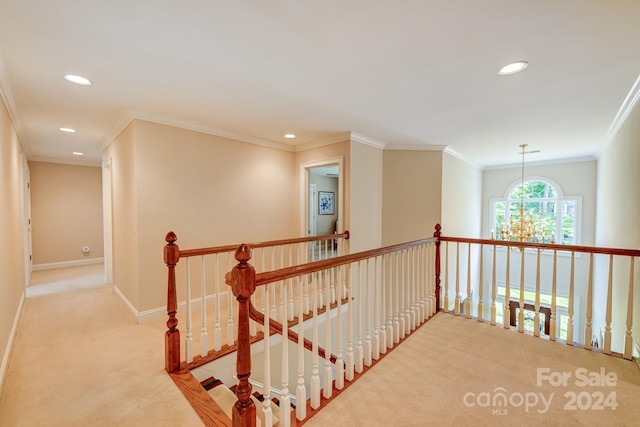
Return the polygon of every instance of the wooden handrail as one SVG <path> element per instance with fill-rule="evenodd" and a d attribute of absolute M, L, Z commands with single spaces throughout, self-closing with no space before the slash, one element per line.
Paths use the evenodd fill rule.
<path fill-rule="evenodd" d="M 333 234 L 318 236 L 310 236 L 297 238 L 277 240 L 253 243 L 246 243 L 245 245 L 252 249 L 263 248 L 273 246 L 280 246 L 293 244 L 335 239 L 342 238 L 349 241 L 350 234 L 348 230 L 345 230 L 345 232 L 340 234 Z M 180 258 L 206 255 L 219 253 L 234 252 L 240 245 L 236 244 L 234 245 L 229 245 L 213 247 L 182 250 L 179 251 Z"/>
<path fill-rule="evenodd" d="M 436 242 L 436 238 L 427 238 L 414 241 L 356 253 L 329 259 L 318 261 L 261 273 L 256 275 L 256 286 L 262 286 L 271 283 L 292 278 L 319 271 L 348 264 L 359 261 L 380 256 L 394 252 L 415 247 L 429 243 Z"/>
<path fill-rule="evenodd" d="M 265 315 L 262 313 L 251 304 L 250 303 L 249 310 L 250 318 L 264 326 L 265 322 Z M 284 328 L 282 324 L 270 318 L 269 319 L 269 328 L 271 332 L 274 332 L 284 336 Z M 287 336 L 290 341 L 297 343 L 299 337 L 297 333 L 287 328 Z M 305 349 L 312 351 L 313 343 L 305 337 L 303 341 Z M 326 352 L 324 348 L 318 346 L 318 355 L 325 360 L 326 357 Z M 334 364 L 336 363 L 337 357 L 331 353 L 329 360 Z"/>
<path fill-rule="evenodd" d="M 640 250 L 617 248 L 587 246 L 537 243 L 522 242 L 491 239 L 483 239 L 455 237 L 441 235 L 439 238 L 440 241 L 444 241 L 479 244 L 495 246 L 502 246 L 538 249 L 551 251 L 555 250 L 562 251 L 587 253 L 640 257 Z"/>

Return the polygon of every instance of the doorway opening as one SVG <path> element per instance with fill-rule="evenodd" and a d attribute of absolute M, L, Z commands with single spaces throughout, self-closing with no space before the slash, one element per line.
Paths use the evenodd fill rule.
<path fill-rule="evenodd" d="M 312 236 L 321 236 L 340 233 L 344 230 L 343 213 L 343 188 L 342 157 L 329 159 L 301 164 L 301 203 L 304 207 L 301 211 L 303 215 L 301 235 Z M 334 244 L 335 240 L 331 239 L 327 241 L 318 241 L 310 245 L 309 250 L 310 259 L 314 260 L 334 256 L 336 249 Z"/>

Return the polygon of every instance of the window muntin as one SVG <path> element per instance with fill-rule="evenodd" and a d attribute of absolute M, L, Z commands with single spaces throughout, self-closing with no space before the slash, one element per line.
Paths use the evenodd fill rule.
<path fill-rule="evenodd" d="M 520 221 L 520 206 L 524 202 L 525 219 L 528 220 L 532 217 L 537 226 L 538 233 L 544 232 L 545 236 L 544 243 L 550 243 L 553 236 L 553 242 L 566 245 L 579 244 L 580 206 L 580 197 L 564 197 L 559 187 L 546 179 L 537 177 L 526 179 L 523 184 L 520 180 L 511 186 L 503 199 L 492 199 L 493 220 L 492 225 L 492 235 L 500 240 L 500 231 L 502 227 L 508 227 L 510 219 L 516 222 Z M 538 237 L 538 241 L 542 240 Z"/>

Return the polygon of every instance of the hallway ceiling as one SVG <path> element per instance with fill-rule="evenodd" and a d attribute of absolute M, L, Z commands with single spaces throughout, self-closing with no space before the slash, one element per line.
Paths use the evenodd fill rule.
<path fill-rule="evenodd" d="M 483 168 L 520 162 L 519 143 L 539 151 L 526 161 L 543 161 L 596 156 L 617 126 L 616 118 L 640 73 L 640 0 L 528 0 L 320 1 L 162 1 L 0 0 L 0 88 L 30 159 L 100 165 L 102 151 L 133 117 L 294 150 L 342 139 L 352 131 L 362 140 L 383 143 L 386 148 L 447 147 L 459 156 Z M 529 61 L 529 67 L 517 75 L 498 76 L 499 67 L 516 60 Z M 62 79 L 68 73 L 85 76 L 94 82 L 91 87 L 77 86 Z M 59 131 L 60 126 L 77 129 L 73 135 Z M 73 150 L 86 153 L 81 159 L 71 154 Z M 284 138 L 285 132 L 298 135 L 292 140 Z"/>

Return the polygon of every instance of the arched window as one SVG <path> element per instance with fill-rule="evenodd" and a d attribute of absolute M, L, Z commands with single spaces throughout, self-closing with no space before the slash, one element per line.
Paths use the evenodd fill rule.
<path fill-rule="evenodd" d="M 579 244 L 581 200 L 580 196 L 564 196 L 560 187 L 547 178 L 535 177 L 528 177 L 524 181 L 520 180 L 511 185 L 505 193 L 505 197 L 501 199 L 492 199 L 492 232 L 495 239 L 508 240 L 520 240 L 509 230 L 519 227 L 524 222 L 527 228 L 528 241 L 551 243 L 558 243 L 568 245 Z M 524 211 L 524 221 L 520 220 Z"/>

